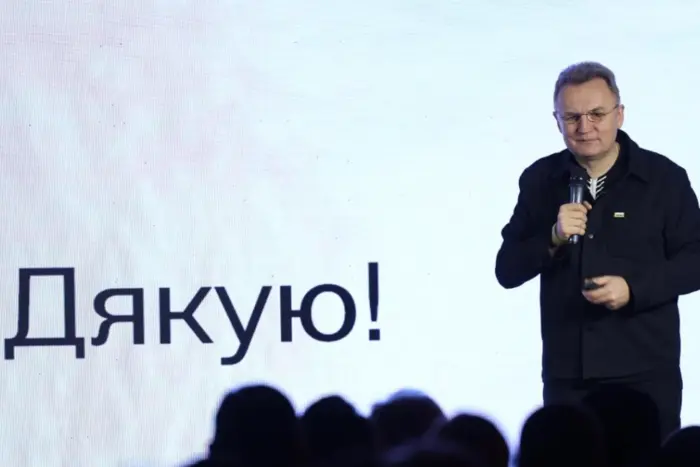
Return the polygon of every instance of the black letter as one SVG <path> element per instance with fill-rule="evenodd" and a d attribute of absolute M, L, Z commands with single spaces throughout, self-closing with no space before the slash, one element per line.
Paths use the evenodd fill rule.
<path fill-rule="evenodd" d="M 333 342 L 341 340 L 351 332 L 356 320 L 356 307 L 352 295 L 344 288 L 334 284 L 326 284 L 316 286 L 307 292 L 304 296 L 299 310 L 293 310 L 291 302 L 291 286 L 281 286 L 280 308 L 281 314 L 281 342 L 292 342 L 292 318 L 299 317 L 306 333 L 315 340 L 323 342 Z M 314 300 L 323 293 L 333 293 L 342 299 L 345 314 L 343 324 L 337 332 L 329 334 L 322 333 L 314 325 L 311 312 Z"/>
<path fill-rule="evenodd" d="M 191 301 L 182 312 L 172 312 L 170 304 L 170 291 L 167 287 L 159 289 L 159 301 L 160 323 L 161 343 L 166 344 L 171 343 L 171 332 L 170 321 L 176 319 L 181 319 L 185 321 L 202 343 L 208 344 L 213 342 L 196 320 L 194 319 L 193 314 L 211 289 L 211 287 L 201 287 Z"/>
<path fill-rule="evenodd" d="M 374 262 L 370 262 L 368 265 L 368 286 L 370 310 L 370 318 L 373 323 L 377 322 L 378 316 L 379 285 L 378 272 L 378 263 Z M 380 340 L 380 329 L 369 329 L 369 341 L 376 341 Z"/>
<path fill-rule="evenodd" d="M 107 341 L 111 325 L 121 322 L 134 322 L 133 341 L 134 344 L 144 344 L 145 325 L 144 318 L 144 293 L 143 289 L 108 289 L 100 292 L 94 299 L 94 308 L 97 314 L 105 319 L 99 328 L 97 337 L 92 339 L 92 344 L 96 346 L 101 346 Z M 133 315 L 112 315 L 106 309 L 106 303 L 110 298 L 116 296 L 131 296 L 133 305 Z"/>
<path fill-rule="evenodd" d="M 234 365 L 243 360 L 248 350 L 261 316 L 272 288 L 271 286 L 265 286 L 261 288 L 247 327 L 244 327 L 224 287 L 215 287 L 215 290 L 220 300 L 233 327 L 235 333 L 239 341 L 239 348 L 233 356 L 220 359 L 223 365 Z"/>
<path fill-rule="evenodd" d="M 21 268 L 19 272 L 19 284 L 18 329 L 16 337 L 5 339 L 5 359 L 13 360 L 15 347 L 46 346 L 76 346 L 76 358 L 83 359 L 85 346 L 84 338 L 78 338 L 76 334 L 75 301 L 75 283 L 74 268 Z M 29 338 L 30 280 L 32 276 L 63 276 L 64 282 L 63 290 L 65 337 L 53 338 Z"/>

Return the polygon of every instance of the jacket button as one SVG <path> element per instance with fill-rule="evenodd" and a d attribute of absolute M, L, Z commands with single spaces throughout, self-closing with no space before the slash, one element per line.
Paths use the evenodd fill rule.
<path fill-rule="evenodd" d="M 588 233 L 588 238 L 591 239 L 595 238 L 594 237 L 594 234 L 590 233 L 589 235 Z"/>

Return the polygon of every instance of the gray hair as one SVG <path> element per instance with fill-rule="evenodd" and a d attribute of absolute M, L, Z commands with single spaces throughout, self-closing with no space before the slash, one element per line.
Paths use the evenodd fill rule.
<path fill-rule="evenodd" d="M 571 65 L 562 71 L 559 75 L 555 85 L 554 96 L 554 101 L 555 105 L 559 94 L 564 87 L 568 85 L 577 85 L 585 83 L 598 78 L 604 80 L 611 91 L 615 96 L 618 104 L 620 103 L 620 94 L 614 73 L 607 67 L 597 62 L 586 61 Z"/>

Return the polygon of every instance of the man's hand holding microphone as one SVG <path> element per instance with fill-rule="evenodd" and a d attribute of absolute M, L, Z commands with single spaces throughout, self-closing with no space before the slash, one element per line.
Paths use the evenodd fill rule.
<path fill-rule="evenodd" d="M 581 236 L 585 235 L 587 222 L 587 214 L 592 208 L 591 204 L 586 201 L 582 203 L 568 203 L 561 206 L 558 213 L 557 220 L 552 229 L 552 244 L 557 247 L 561 246 L 569 242 L 570 238 L 575 235 Z"/>

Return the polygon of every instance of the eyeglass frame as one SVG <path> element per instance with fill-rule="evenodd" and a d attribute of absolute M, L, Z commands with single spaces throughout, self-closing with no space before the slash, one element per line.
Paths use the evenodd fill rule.
<path fill-rule="evenodd" d="M 588 122 L 593 123 L 599 123 L 606 117 L 612 113 L 616 110 L 621 107 L 621 103 L 617 103 L 613 108 L 606 112 L 601 112 L 600 110 L 596 109 L 590 111 L 585 113 L 571 113 L 567 115 L 563 115 L 555 111 L 553 113 L 555 117 L 559 117 L 565 124 L 572 125 L 578 124 L 581 120 L 581 118 L 585 115 Z"/>

